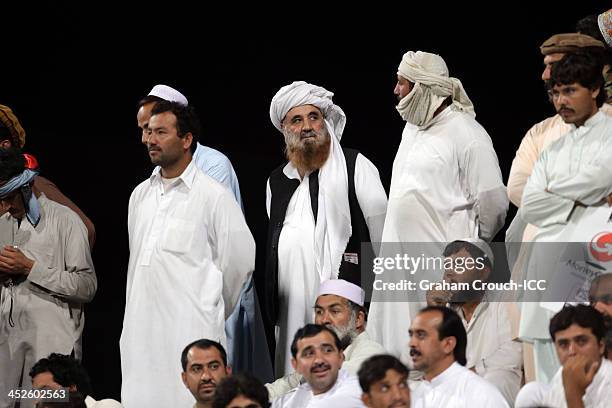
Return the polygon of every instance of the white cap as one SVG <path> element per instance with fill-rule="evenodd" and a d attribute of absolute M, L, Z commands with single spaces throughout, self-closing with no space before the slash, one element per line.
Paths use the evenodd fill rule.
<path fill-rule="evenodd" d="M 360 306 L 364 306 L 365 292 L 361 287 L 347 281 L 340 279 L 332 279 L 321 283 L 317 297 L 322 295 L 326 295 L 330 294 L 339 296 L 347 299 Z"/>
<path fill-rule="evenodd" d="M 158 97 L 167 101 L 174 102 L 178 103 L 184 106 L 188 106 L 188 101 L 186 97 L 181 93 L 173 88 L 165 85 L 160 84 L 154 86 L 148 95 Z"/>
<path fill-rule="evenodd" d="M 494 257 L 493 252 L 489 244 L 483 240 L 479 238 L 465 238 L 456 241 L 459 241 L 467 242 L 475 246 L 482 251 L 489 260 L 492 267 L 494 266 Z"/>

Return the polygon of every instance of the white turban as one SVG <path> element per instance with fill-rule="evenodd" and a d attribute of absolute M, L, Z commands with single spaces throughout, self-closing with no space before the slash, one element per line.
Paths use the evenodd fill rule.
<path fill-rule="evenodd" d="M 296 81 L 291 84 L 283 87 L 279 90 L 273 98 L 270 107 L 270 118 L 275 127 L 282 132 L 281 124 L 287 113 L 294 107 L 305 105 L 312 105 L 319 108 L 331 126 L 330 132 L 340 141 L 346 122 L 346 117 L 341 108 L 332 102 L 332 98 L 334 94 L 321 87 L 307 83 L 303 81 Z"/>
<path fill-rule="evenodd" d="M 346 117 L 341 108 L 332 102 L 333 93 L 321 87 L 301 81 L 296 81 L 289 85 L 282 87 L 273 98 L 270 107 L 270 118 L 275 127 L 282 132 L 281 123 L 288 111 L 297 106 L 312 105 L 320 109 L 325 117 L 325 124 L 331 140 L 330 156 L 319 170 L 318 176 L 319 180 L 318 212 L 315 230 L 315 243 L 316 261 L 321 281 L 338 278 L 339 269 L 343 254 L 352 232 L 348 194 L 348 177 L 345 158 L 341 147 L 339 143 L 346 123 Z"/>
<path fill-rule="evenodd" d="M 414 52 L 410 51 L 405 53 L 398 68 L 398 74 L 415 84 L 412 90 L 399 103 L 396 108 L 404 120 L 418 126 L 426 126 L 433 119 L 433 115 L 447 97 L 452 97 L 452 104 L 460 110 L 475 116 L 473 105 L 462 86 L 460 80 L 449 76 L 448 69 L 443 59 L 438 55 L 420 51 Z"/>

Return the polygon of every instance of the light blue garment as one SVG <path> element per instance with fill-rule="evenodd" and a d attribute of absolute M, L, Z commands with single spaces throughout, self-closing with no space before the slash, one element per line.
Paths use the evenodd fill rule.
<path fill-rule="evenodd" d="M 227 340 L 227 351 L 230 363 L 235 371 L 245 371 L 250 372 L 263 382 L 271 382 L 273 378 L 272 366 L 265 334 L 263 322 L 252 278 L 243 287 L 239 301 L 232 313 L 227 319 L 225 325 Z M 230 160 L 222 153 L 216 150 L 198 143 L 192 159 L 198 168 L 230 190 L 243 210 L 238 180 Z"/>
<path fill-rule="evenodd" d="M 234 195 L 240 207 L 244 210 L 241 198 L 238 180 L 236 174 L 230 161 L 223 153 L 209 147 L 197 143 L 197 147 L 193 156 L 193 160 L 197 167 L 205 173 L 229 189 Z"/>
<path fill-rule="evenodd" d="M 12 178 L 0 187 L 0 197 L 3 197 L 13 192 L 18 189 L 21 189 L 21 193 L 23 198 L 24 203 L 26 203 L 26 216 L 28 220 L 33 226 L 37 225 L 41 217 L 39 204 L 35 196 L 32 192 L 31 185 L 35 177 L 39 174 L 38 170 L 25 169 L 22 173 Z"/>

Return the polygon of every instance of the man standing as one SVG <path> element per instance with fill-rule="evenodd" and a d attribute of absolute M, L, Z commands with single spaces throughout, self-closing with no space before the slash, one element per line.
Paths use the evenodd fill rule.
<path fill-rule="evenodd" d="M 341 368 L 344 358 L 338 336 L 330 329 L 324 326 L 309 324 L 297 331 L 291 346 L 293 368 L 304 377 L 306 382 L 290 393 L 273 400 L 272 408 L 360 408 L 364 406 L 360 398 L 361 392 L 357 377 L 348 373 Z"/>
<path fill-rule="evenodd" d="M 16 400 L 9 398 L 8 393 L 12 389 L 30 386 L 28 374 L 35 362 L 53 352 L 70 355 L 80 339 L 84 325 L 83 306 L 93 299 L 97 287 L 97 283 L 84 224 L 72 210 L 47 199 L 44 194 L 36 195 L 31 187 L 37 172 L 26 168 L 26 161 L 20 151 L 14 147 L 0 150 L 0 408 L 12 407 Z"/>
<path fill-rule="evenodd" d="M 397 109 L 406 124 L 394 163 L 387 211 L 382 242 L 387 243 L 435 243 L 423 248 L 424 255 L 437 257 L 447 242 L 468 237 L 490 241 L 504 224 L 508 203 L 496 154 L 488 134 L 476 120 L 472 104 L 458 79 L 450 77 L 446 64 L 440 56 L 422 51 L 415 52 L 409 51 L 403 57 L 398 69 L 395 93 L 399 100 Z M 387 301 L 374 297 L 371 305 L 368 329 L 373 339 L 379 342 L 393 355 L 400 356 L 405 348 L 410 321 L 419 308 L 407 302 Z M 381 251 L 385 256 L 395 257 L 398 251 L 384 245 Z M 410 245 L 401 245 L 397 249 L 405 253 L 411 250 Z M 430 280 L 440 279 L 442 270 L 439 276 L 426 276 Z"/>
<path fill-rule="evenodd" d="M 455 407 L 475 407 L 492 408 L 509 407 L 503 396 L 495 387 L 472 371 L 464 367 L 466 363 L 466 345 L 467 339 L 465 330 L 457 314 L 450 309 L 444 307 L 430 306 L 421 310 L 413 321 L 409 332 L 410 336 L 410 354 L 414 364 L 414 368 L 424 372 L 424 379 L 415 390 L 413 397 L 413 407 L 417 408 L 450 406 Z"/>
<path fill-rule="evenodd" d="M 199 124 L 193 108 L 162 100 L 153 107 L 146 144 L 152 163 L 158 165 L 149 179 L 141 183 L 133 192 L 129 202 L 128 223 L 130 254 L 127 283 L 125 316 L 120 344 L 122 364 L 122 402 L 127 408 L 144 406 L 153 407 L 186 406 L 191 398 L 179 380 L 179 368 L 172 356 L 179 355 L 184 345 L 196 338 L 206 337 L 225 344 L 224 322 L 237 302 L 241 289 L 254 267 L 255 245 L 240 208 L 229 191 L 196 168 L 192 156 L 199 134 Z M 143 371 L 156 374 L 143 376 Z M 150 352 L 141 352 L 146 347 Z"/>
<path fill-rule="evenodd" d="M 269 221 L 266 267 L 265 301 L 269 323 L 278 326 L 275 363 L 277 376 L 290 372 L 290 337 L 301 327 L 312 320 L 312 308 L 321 282 L 339 277 L 360 284 L 362 262 L 361 243 L 380 242 L 386 207 L 386 195 L 375 166 L 356 150 L 341 148 L 340 142 L 347 118 L 341 108 L 332 102 L 333 94 L 323 88 L 303 82 L 295 82 L 280 89 L 271 101 L 270 114 L 272 123 L 284 135 L 288 162 L 272 171 L 267 186 L 267 206 Z"/>
<path fill-rule="evenodd" d="M 599 109 L 605 99 L 603 88 L 602 63 L 584 54 L 567 54 L 553 66 L 551 77 L 551 97 L 557 111 L 565 122 L 572 126 L 570 132 L 550 145 L 540 156 L 525 187 L 519 214 L 522 219 L 538 228 L 533 242 L 563 242 L 568 239 L 566 227 L 571 217 L 573 225 L 577 223 L 587 206 L 596 206 L 610 199 L 612 192 L 612 140 L 609 136 L 612 132 L 612 118 Z M 538 381 L 548 381 L 559 366 L 549 334 L 545 328 L 553 312 L 540 307 L 538 303 L 528 302 L 523 305 L 519 334 L 521 338 L 534 343 L 534 354 Z M 526 280 L 536 276 L 551 276 L 550 248 L 541 246 L 539 251 L 534 251 L 529 259 Z"/>
<path fill-rule="evenodd" d="M 87 229 L 90 248 L 93 249 L 95 238 L 95 230 L 94 225 L 90 219 L 68 198 L 60 191 L 54 183 L 47 179 L 37 175 L 34 179 L 32 187 L 34 193 L 38 194 L 42 193 L 50 200 L 65 206 L 72 210 L 81 218 Z M 0 105 L 0 149 L 6 149 L 13 146 L 22 149 L 25 143 L 25 138 L 26 134 L 18 119 L 10 108 L 4 105 Z"/>
<path fill-rule="evenodd" d="M 388 355 L 375 355 L 364 362 L 358 373 L 359 377 L 359 382 L 363 392 L 362 396 L 362 400 L 368 408 L 410 408 L 410 390 L 408 382 L 409 371 L 407 367 L 403 364 L 395 357 Z"/>
<path fill-rule="evenodd" d="M 232 368 L 228 364 L 227 359 L 227 355 L 222 345 L 217 342 L 206 339 L 201 339 L 193 342 L 186 346 L 181 355 L 181 363 L 183 370 L 181 377 L 185 386 L 191 393 L 196 400 L 196 404 L 192 408 L 210 408 L 212 407 L 217 387 L 221 380 L 232 374 Z"/>
<path fill-rule="evenodd" d="M 385 352 L 381 345 L 371 340 L 365 330 L 366 320 L 366 312 L 364 306 L 365 292 L 358 286 L 342 279 L 332 279 L 322 283 L 319 289 L 317 299 L 314 307 L 315 315 L 315 324 L 325 326 L 334 331 L 340 340 L 344 355 L 344 361 L 342 367 L 351 374 L 356 374 L 362 362 L 371 356 Z M 303 378 L 299 373 L 294 372 L 285 376 L 271 384 L 267 384 L 271 400 L 290 391 L 299 385 Z"/>

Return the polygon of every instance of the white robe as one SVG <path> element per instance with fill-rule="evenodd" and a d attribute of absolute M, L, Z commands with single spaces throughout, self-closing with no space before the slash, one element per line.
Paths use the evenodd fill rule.
<path fill-rule="evenodd" d="M 294 193 L 288 205 L 278 244 L 278 277 L 279 299 L 279 316 L 276 329 L 276 345 L 275 374 L 279 376 L 292 372 L 290 345 L 297 330 L 314 320 L 314 306 L 320 284 L 325 280 L 338 278 L 337 271 L 324 270 L 315 255 L 315 225 L 309 190 L 309 175 L 305 175 Z M 356 159 L 354 179 L 356 196 L 368 227 L 372 242 L 380 242 L 385 214 L 387 198 L 376 168 L 364 155 L 358 154 Z M 299 173 L 292 163 L 288 163 L 283 170 L 286 176 L 293 179 L 300 179 Z M 269 216 L 270 210 L 271 190 L 268 181 L 266 203 Z"/>
<path fill-rule="evenodd" d="M 409 247 L 402 250 L 402 244 L 393 248 L 387 243 L 438 243 L 422 248 L 427 256 L 440 256 L 446 243 L 458 239 L 480 237 L 490 241 L 503 226 L 508 206 L 508 201 L 497 158 L 489 135 L 470 115 L 458 111 L 452 106 L 441 111 L 426 128 L 417 128 L 407 122 L 394 163 L 387 213 L 382 239 L 384 243 L 380 255 L 394 257 L 398 250 L 409 251 Z M 372 300 L 367 330 L 374 340 L 379 342 L 392 354 L 399 356 L 407 351 L 408 333 L 411 319 L 419 309 L 421 305 L 396 301 Z M 442 277 L 441 276 L 420 276 L 433 281 Z"/>
<path fill-rule="evenodd" d="M 224 321 L 237 302 L 242 287 L 254 268 L 255 244 L 240 208 L 232 194 L 224 187 L 202 172 L 191 162 L 182 174 L 164 191 L 159 168 L 133 191 L 129 204 L 128 225 L 130 252 L 126 296 L 126 307 L 120 344 L 122 369 L 122 402 L 125 408 L 187 406 L 193 405 L 193 397 L 181 382 L 180 354 L 187 344 L 197 339 L 206 338 L 225 344 Z"/>
<path fill-rule="evenodd" d="M 513 340 L 512 335 L 510 304 L 502 302 L 488 302 L 484 299 L 476 308 L 469 322 L 465 320 L 462 309 L 458 307 L 454 309 L 461 318 L 467 333 L 467 343 L 466 354 L 467 362 L 466 367 L 475 369 L 477 374 L 495 386 L 502 394 L 508 403 L 512 406 L 521 385 L 522 373 L 522 346 L 520 342 Z"/>
<path fill-rule="evenodd" d="M 356 376 L 349 373 L 343 369 L 340 369 L 336 382 L 330 390 L 322 394 L 314 395 L 310 386 L 308 383 L 304 383 L 291 392 L 273 400 L 271 408 L 361 408 L 365 406 L 361 400 L 362 391 Z"/>
<path fill-rule="evenodd" d="M 550 385 L 536 382 L 529 383 L 524 386 L 519 393 L 516 400 L 515 408 L 530 408 L 536 406 L 544 406 L 554 408 L 567 408 L 565 393 L 562 376 L 562 368 L 559 368 L 552 380 Z M 602 357 L 601 364 L 592 381 L 586 389 L 585 394 L 582 398 L 585 408 L 605 408 L 609 407 L 612 401 L 612 362 Z"/>
<path fill-rule="evenodd" d="M 417 408 L 498 408 L 509 407 L 508 403 L 497 389 L 491 384 L 468 369 L 454 362 L 450 367 L 430 381 L 424 380 L 418 385 L 411 398 L 411 408 Z"/>
<path fill-rule="evenodd" d="M 576 200 L 587 206 L 599 205 L 612 191 L 612 118 L 599 111 L 578 128 L 572 125 L 572 131 L 549 146 L 540 156 L 525 187 L 519 214 L 522 219 L 538 228 L 533 240 L 535 243 L 557 242 L 531 251 L 524 274 L 526 279 L 550 278 L 558 264 L 558 259 L 550 256 L 561 253 L 570 234 L 568 227 L 570 217 L 578 216 L 582 213 L 581 209 L 575 209 Z M 548 324 L 551 317 L 563 306 L 562 299 L 558 299 L 562 303 L 541 305 L 535 302 L 525 302 L 522 306 L 519 335 L 522 340 L 538 342 L 536 348 L 537 379 L 542 380 L 550 379 L 559 366 L 548 330 Z M 539 358 L 539 353 L 546 357 Z"/>

